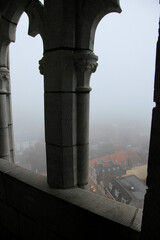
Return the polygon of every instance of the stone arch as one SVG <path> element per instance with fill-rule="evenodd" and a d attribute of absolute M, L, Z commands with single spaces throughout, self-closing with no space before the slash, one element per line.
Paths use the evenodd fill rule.
<path fill-rule="evenodd" d="M 0 12 L 1 19 L 0 20 L 0 30 L 1 28 L 0 37 L 0 106 L 4 114 L 0 114 L 0 157 L 8 160 L 14 163 L 13 139 L 12 123 L 11 102 L 10 80 L 9 69 L 9 45 L 11 42 L 15 42 L 15 35 L 18 22 L 23 12 L 26 12 L 29 18 L 29 35 L 35 36 L 39 33 L 42 35 L 43 10 L 43 5 L 39 1 L 35 0 L 31 1 L 30 0 L 20 1 L 16 1 L 11 0 L 7 1 L 2 1 L 0 6 L 1 11 Z"/>
<path fill-rule="evenodd" d="M 86 0 L 78 1 L 72 0 L 68 2 L 64 0 L 54 1 L 45 1 L 45 12 L 43 12 L 43 5 L 37 0 L 26 0 L 22 1 L 10 0 L 3 4 L 3 10 L 0 25 L 4 21 L 8 28 L 4 27 L 5 31 L 7 29 L 7 38 L 2 30 L 2 43 L 6 42 L 6 52 L 3 47 L 4 56 L 0 56 L 4 60 L 4 65 L 9 72 L 8 56 L 7 54 L 9 42 L 15 41 L 15 33 L 17 24 L 21 14 L 25 11 L 29 17 L 29 35 L 34 36 L 40 33 L 44 41 L 45 46 L 44 57 L 44 61 L 40 62 L 40 70 L 45 76 L 45 117 L 46 127 L 45 131 L 47 147 L 46 146 L 48 170 L 48 183 L 52 186 L 66 188 L 74 186 L 84 187 L 88 181 L 88 159 L 89 101 L 89 91 L 90 93 L 89 81 L 91 74 L 96 70 L 98 57 L 93 54 L 94 36 L 97 25 L 103 16 L 111 12 L 121 12 L 118 0 L 98 0 L 100 1 Z M 10 144 L 8 134 L 12 136 L 7 126 L 12 125 L 11 121 L 11 117 L 7 116 L 7 120 L 5 128 L 6 134 L 6 141 L 2 138 L 2 142 L 11 149 L 12 144 Z M 58 109 L 59 116 L 54 116 L 52 103 L 54 103 L 54 110 Z M 45 29 L 45 34 L 43 34 L 43 20 L 47 27 Z M 54 129 L 57 133 L 56 137 L 50 134 Z M 7 92 L 5 96 L 10 96 L 10 92 Z M 10 104 L 5 105 L 10 109 Z M 58 105 L 63 101 L 64 105 Z M 6 156 L 0 154 L 1 158 Z M 66 114 L 66 109 L 70 106 Z M 60 120 L 63 124 L 58 124 Z M 58 140 L 57 135 L 61 137 Z M 57 155 L 57 161 L 54 159 Z M 62 169 L 61 166 L 67 166 Z M 59 101 L 57 99 L 58 95 Z"/>
<path fill-rule="evenodd" d="M 3 66 L 8 67 L 8 56 L 7 56 L 9 44 L 12 42 L 15 42 L 15 38 L 16 28 L 19 20 L 22 14 L 25 10 L 26 5 L 29 0 L 27 1 L 13 1 L 9 0 L 11 1 L 2 1 L 1 5 L 2 5 L 1 11 L 0 13 L 1 17 L 0 22 L 1 31 L 0 36 L 0 66 Z"/>
<path fill-rule="evenodd" d="M 46 126 L 45 130 L 47 163 L 47 181 L 52 187 L 61 188 L 69 188 L 75 186 L 85 188 L 88 183 L 88 173 L 89 125 L 89 93 L 91 90 L 89 83 L 91 73 L 96 71 L 98 57 L 93 54 L 94 37 L 95 31 L 98 24 L 102 17 L 108 13 L 113 12 L 121 12 L 118 0 L 98 0 L 83 0 L 78 1 L 72 0 L 68 2 L 64 0 L 57 1 L 45 1 L 44 21 L 46 25 L 44 39 L 45 46 L 44 57 L 45 93 L 45 120 Z"/>
<path fill-rule="evenodd" d="M 95 131 L 103 126 L 101 133 L 102 138 L 97 138 L 97 145 L 101 140 L 109 143 L 109 136 L 115 144 L 119 136 L 119 143 L 123 145 L 118 149 L 114 149 L 117 153 L 123 149 L 124 141 L 124 137 L 132 136 L 136 136 L 136 130 L 142 131 L 148 135 L 145 139 L 149 141 L 149 137 L 152 102 L 152 88 L 153 80 L 148 73 L 149 78 L 143 76 L 147 83 L 150 77 L 151 78 L 150 85 L 150 89 L 149 89 L 138 84 L 141 80 L 140 75 L 145 73 L 142 66 L 146 66 L 144 55 L 141 58 L 141 53 L 138 49 L 138 44 L 134 44 L 137 36 L 136 32 L 140 32 L 142 29 L 141 23 L 139 18 L 139 25 L 134 24 L 135 30 L 133 26 L 130 30 L 126 27 L 131 25 L 129 19 L 132 17 L 132 23 L 135 18 L 136 12 L 132 16 L 130 11 L 133 7 L 132 3 L 130 9 L 128 4 L 124 4 L 123 8 L 125 12 L 123 17 L 116 14 L 109 14 L 103 21 L 102 26 L 98 26 L 99 38 L 96 31 L 96 43 L 95 50 L 101 58 L 102 60 L 99 72 L 92 81 L 94 92 L 91 99 L 93 101 L 91 105 L 93 109 L 94 114 L 91 119 L 93 136 Z M 104 146 L 104 155 L 109 154 L 107 150 L 113 151 L 112 147 Z M 133 146 L 133 137 L 126 140 L 126 146 L 128 142 Z M 145 38 L 143 33 L 139 34 L 139 37 L 143 43 Z M 147 57 L 147 50 L 146 45 L 141 45 L 141 49 L 145 49 L 145 53 Z M 136 129 L 134 131 L 127 127 L 128 123 Z M 134 139 L 142 145 L 142 140 L 137 137 Z M 130 58 L 131 45 L 133 50 L 132 59 Z M 147 89 L 149 93 L 149 97 L 144 97 Z M 134 63 L 137 59 L 134 58 L 139 55 L 140 60 Z M 145 106 L 146 106 L 148 114 L 145 115 Z M 113 71 L 113 66 L 116 66 L 116 72 Z M 117 37 L 118 36 L 119 42 L 116 46 Z M 127 36 L 123 33 L 125 29 L 129 30 L 124 32 L 128 35 Z M 148 150 L 148 144 L 145 145 L 147 152 Z M 104 131 L 108 139 L 103 136 Z M 149 34 L 150 30 L 148 26 L 148 31 L 145 32 Z M 130 74 L 126 74 L 126 68 Z M 150 46 L 154 49 L 152 45 L 150 41 Z M 135 94 L 137 102 L 134 100 Z M 92 159 L 97 158 L 92 155 Z M 145 157 L 147 164 L 147 154 Z M 152 70 L 152 76 L 155 74 Z M 136 31 L 139 27 L 140 31 Z M 119 63 L 121 59 L 123 63 Z M 150 103 L 148 107 L 146 103 Z M 135 76 L 135 69 L 137 74 Z M 152 23 L 152 29 L 154 26 Z M 130 59 L 128 63 L 127 59 Z M 147 125 L 147 128 L 143 127 Z M 94 129 L 96 125 L 97 129 Z M 114 126 L 112 131 L 112 126 Z M 137 110 L 141 109 L 141 111 Z M 144 161 L 144 159 L 140 160 Z"/>
<path fill-rule="evenodd" d="M 25 12 L 26 12 L 29 18 L 29 28 L 28 33 L 29 35 L 34 37 L 38 34 L 43 35 L 42 31 L 43 25 L 42 27 L 43 21 L 43 6 L 40 2 L 36 0 L 30 1 L 31 0 L 19 1 L 13 1 L 9 0 L 11 1 L 6 1 L 5 4 L 2 4 L 3 7 L 0 13 L 1 17 L 0 22 L 1 33 L 0 34 L 0 66 L 6 66 L 7 68 L 7 58 L 8 47 L 11 42 L 15 42 L 16 37 L 15 37 L 17 25 L 20 18 L 24 11 Z"/>
<path fill-rule="evenodd" d="M 78 4 L 78 19 L 77 23 L 78 35 L 76 46 L 77 48 L 84 49 L 88 49 L 92 51 L 93 51 L 94 46 L 94 42 L 95 32 L 98 24 L 103 17 L 108 14 L 112 12 L 114 12 L 121 13 L 121 9 L 119 4 L 119 0 L 113 0 L 109 2 L 105 0 L 95 1 L 90 0 L 86 1 L 80 1 Z"/>
<path fill-rule="evenodd" d="M 91 91 L 90 84 L 90 78 L 91 74 L 95 72 L 98 64 L 97 63 L 98 57 L 93 53 L 94 45 L 95 32 L 98 24 L 103 17 L 109 13 L 114 12 L 120 13 L 121 9 L 118 0 L 108 2 L 104 0 L 94 1 L 89 0 L 87 1 L 80 1 L 76 4 L 78 8 L 76 40 L 74 57 L 75 61 L 76 68 L 77 82 L 77 86 L 76 90 L 78 94 L 77 95 L 77 178 L 78 186 L 83 188 L 87 185 L 88 181 L 89 165 L 88 161 L 89 157 L 89 96 L 89 92 Z"/>

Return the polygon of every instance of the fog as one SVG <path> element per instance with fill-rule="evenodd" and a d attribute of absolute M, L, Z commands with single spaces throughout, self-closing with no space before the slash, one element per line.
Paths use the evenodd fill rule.
<path fill-rule="evenodd" d="M 30 140 L 39 138 L 43 136 L 44 126 L 44 114 L 43 85 L 43 78 L 39 71 L 39 61 L 43 55 L 43 49 L 42 40 L 39 35 L 34 38 L 28 36 L 28 18 L 26 14 L 23 14 L 17 28 L 16 43 L 10 45 L 10 52 L 11 84 L 12 94 L 13 116 L 14 130 L 15 140 Z"/>
<path fill-rule="evenodd" d="M 155 61 L 156 45 L 158 34 L 158 27 L 159 9 L 158 0 L 121 0 L 122 14 L 113 13 L 104 17 L 99 24 L 96 32 L 94 52 L 99 58 L 97 71 L 91 77 L 91 84 L 92 89 L 90 107 L 90 112 L 91 134 L 93 129 L 96 133 L 95 126 L 101 126 L 103 132 L 104 129 L 111 125 L 117 128 L 117 126 L 123 126 L 131 129 L 144 127 L 147 134 L 149 130 L 151 118 L 151 113 L 153 106 L 153 91 L 154 81 Z M 43 57 L 43 52 L 42 41 L 40 36 L 33 38 L 27 35 L 28 27 L 28 18 L 24 13 L 17 28 L 16 43 L 10 45 L 11 69 L 11 83 L 12 93 L 13 115 L 14 131 L 15 141 L 35 140 L 44 138 L 44 118 L 43 95 L 43 77 L 39 74 L 38 61 Z"/>
<path fill-rule="evenodd" d="M 159 10 L 158 1 L 146 0 L 129 0 L 127 1 L 121 1 L 122 12 L 121 14 L 113 13 L 103 18 L 96 31 L 95 47 L 94 52 L 99 56 L 99 65 L 96 73 L 92 76 L 91 85 L 93 90 L 91 94 L 91 117 L 92 121 L 113 121 L 117 119 L 119 121 L 124 121 L 128 120 L 141 121 L 148 123 L 151 117 L 151 112 L 153 105 L 153 92 L 154 80 L 155 62 L 156 44 L 158 32 L 158 28 Z"/>

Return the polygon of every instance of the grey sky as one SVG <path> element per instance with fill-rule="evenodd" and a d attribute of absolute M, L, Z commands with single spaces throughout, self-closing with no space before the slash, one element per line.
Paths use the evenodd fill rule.
<path fill-rule="evenodd" d="M 121 0 L 122 14 L 113 13 L 106 16 L 100 23 L 97 29 L 96 36 L 95 47 L 94 51 L 99 57 L 99 65 L 96 72 L 92 77 L 91 85 L 92 89 L 91 100 L 91 120 L 99 118 L 99 122 L 103 119 L 112 119 L 116 118 L 120 119 L 129 118 L 134 118 L 138 120 L 143 120 L 150 121 L 152 107 L 153 105 L 153 90 L 154 82 L 155 60 L 156 45 L 158 33 L 159 8 L 158 1 L 148 0 Z"/>
<path fill-rule="evenodd" d="M 149 122 L 151 117 L 151 112 L 153 104 L 153 92 L 156 44 L 158 33 L 158 27 L 159 9 L 158 0 L 122 0 L 120 1 L 123 12 L 120 14 L 114 13 L 110 14 L 103 18 L 98 26 L 96 33 L 95 46 L 94 52 L 99 58 L 99 65 L 96 73 L 92 74 L 91 83 L 92 90 L 91 97 L 91 122 L 97 121 L 104 122 L 101 120 L 109 121 L 129 119 L 142 120 Z M 13 113 L 16 132 L 16 137 L 18 132 L 29 133 L 29 129 L 35 129 L 34 133 L 37 137 L 38 132 L 43 128 L 43 79 L 38 70 L 38 62 L 42 57 L 43 52 L 42 45 L 42 41 L 40 37 L 32 38 L 27 35 L 28 27 L 28 17 L 24 14 L 19 23 L 17 30 L 17 37 L 16 44 L 11 44 L 11 48 L 10 52 L 11 58 L 11 73 L 13 104 Z M 25 121 L 25 129 L 22 123 Z"/>
<path fill-rule="evenodd" d="M 13 119 L 15 127 L 16 137 L 18 132 L 25 134 L 31 132 L 37 136 L 39 130 L 41 134 L 41 129 L 43 126 L 43 78 L 39 72 L 39 66 L 38 61 L 42 58 L 43 54 L 43 50 L 41 37 L 39 35 L 35 38 L 28 36 L 28 18 L 25 13 L 21 18 L 17 30 L 16 44 L 11 44 L 10 50 L 11 66 L 11 85 L 12 91 L 13 113 Z"/>

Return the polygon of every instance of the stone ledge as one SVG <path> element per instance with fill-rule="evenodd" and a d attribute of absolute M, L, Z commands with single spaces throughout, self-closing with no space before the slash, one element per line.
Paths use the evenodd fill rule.
<path fill-rule="evenodd" d="M 106 227 L 108 232 L 115 236 L 119 234 L 124 239 L 133 239 L 129 236 L 136 235 L 137 240 L 140 234 L 141 226 L 142 210 L 111 200 L 79 188 L 71 189 L 53 189 L 48 186 L 46 177 L 40 175 L 15 165 L 6 161 L 7 160 L 0 159 L 0 181 L 4 182 L 5 194 L 6 196 L 2 200 L 7 202 L 7 204 L 15 209 L 22 214 L 26 215 L 35 221 L 39 222 L 54 232 L 58 234 L 63 230 L 61 228 L 63 224 L 64 235 L 72 239 L 72 233 L 77 234 L 78 228 L 81 233 L 75 238 L 75 234 L 73 239 L 80 239 L 86 233 L 90 234 L 94 233 L 100 235 L 101 231 L 104 233 Z M 73 229 L 70 228 L 72 223 Z"/>

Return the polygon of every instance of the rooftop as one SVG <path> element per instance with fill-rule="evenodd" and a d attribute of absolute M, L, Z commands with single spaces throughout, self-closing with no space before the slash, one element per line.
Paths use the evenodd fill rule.
<path fill-rule="evenodd" d="M 136 199 L 143 200 L 144 198 L 144 196 L 146 192 L 146 188 L 147 188 L 145 184 L 134 175 L 131 175 L 131 176 L 119 178 L 118 180 L 125 188 L 129 190 Z"/>
<path fill-rule="evenodd" d="M 134 151 L 133 150 L 126 152 L 127 151 L 122 151 L 115 153 L 106 155 L 106 156 L 101 157 L 91 160 L 90 159 L 90 164 L 93 168 L 95 165 L 96 164 L 103 164 L 103 168 L 104 167 L 110 166 L 109 165 L 111 161 L 114 165 L 117 165 L 128 160 L 130 160 L 132 162 L 136 161 L 140 161 L 140 156 Z"/>

